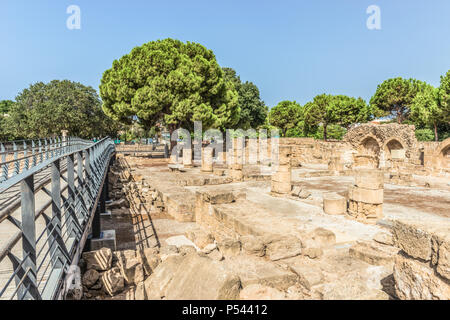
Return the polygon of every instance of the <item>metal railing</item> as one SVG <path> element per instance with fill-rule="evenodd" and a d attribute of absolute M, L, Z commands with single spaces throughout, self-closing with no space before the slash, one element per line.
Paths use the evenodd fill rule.
<path fill-rule="evenodd" d="M 1 170 L 0 175 L 0 183 L 1 183 L 9 179 L 40 164 L 49 159 L 67 152 L 76 150 L 92 144 L 92 141 L 85 140 L 73 137 L 57 137 L 53 138 L 49 138 L 32 140 L 25 140 L 6 142 L 0 142 L 0 166 Z"/>
<path fill-rule="evenodd" d="M 77 263 L 82 251 L 95 216 L 98 217 L 106 199 L 107 189 L 107 171 L 115 150 L 114 142 L 108 137 L 96 143 L 74 138 L 64 140 L 58 139 L 47 144 L 48 148 L 41 149 L 42 143 L 38 145 L 38 149 L 28 154 L 28 148 L 24 145 L 22 152 L 27 152 L 21 158 L 17 157 L 13 162 L 7 161 L 2 164 L 31 159 L 32 163 L 3 180 L 0 184 L 0 196 L 16 189 L 20 195 L 18 200 L 0 208 L 0 299 L 43 299 L 48 300 L 57 298 L 63 289 L 65 277 L 70 266 Z M 37 183 L 35 178 L 46 171 L 49 178 Z M 19 152 L 16 147 L 12 144 L 14 152 Z M 4 146 L 5 153 L 11 152 Z M 64 171 L 61 165 L 65 161 Z"/>

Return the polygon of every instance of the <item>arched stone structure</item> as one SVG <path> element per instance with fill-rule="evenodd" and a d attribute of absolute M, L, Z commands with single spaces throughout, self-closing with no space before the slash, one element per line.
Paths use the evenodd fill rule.
<path fill-rule="evenodd" d="M 437 149 L 437 152 L 436 152 L 434 157 L 435 161 L 435 168 L 437 171 L 441 171 L 450 173 L 450 137 L 442 142 L 441 143 Z"/>
<path fill-rule="evenodd" d="M 362 158 L 371 156 L 375 156 L 377 160 L 371 161 L 379 168 L 392 167 L 392 162 L 403 163 L 407 163 L 418 157 L 418 144 L 415 135 L 415 127 L 410 125 L 388 124 L 379 125 L 373 124 L 364 124 L 348 131 L 344 139 L 346 142 L 350 143 L 357 153 L 355 157 L 355 165 L 358 165 Z"/>

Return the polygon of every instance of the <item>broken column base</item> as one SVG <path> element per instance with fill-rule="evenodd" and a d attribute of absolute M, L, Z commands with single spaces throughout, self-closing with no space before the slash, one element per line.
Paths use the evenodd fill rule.
<path fill-rule="evenodd" d="M 347 213 L 347 217 L 366 224 L 376 224 L 378 220 L 383 218 L 383 204 L 370 204 L 353 200 L 350 199 Z"/>
<path fill-rule="evenodd" d="M 115 230 L 105 230 L 100 233 L 100 238 L 90 239 L 90 251 L 91 251 L 99 250 L 103 248 L 108 248 L 112 250 L 112 251 L 116 251 L 116 234 Z"/>

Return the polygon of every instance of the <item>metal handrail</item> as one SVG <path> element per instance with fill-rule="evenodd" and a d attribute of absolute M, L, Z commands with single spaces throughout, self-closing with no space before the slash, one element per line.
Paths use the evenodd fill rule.
<path fill-rule="evenodd" d="M 25 140 L 6 142 L 0 142 L 0 166 L 1 170 L 0 177 L 0 183 L 4 182 L 13 177 L 38 165 L 46 160 L 51 159 L 64 153 L 88 146 L 94 143 L 91 141 L 73 137 L 56 137 L 54 138 L 48 138 L 33 140 Z"/>
<path fill-rule="evenodd" d="M 112 139 L 106 138 L 95 143 L 79 139 L 71 139 L 56 141 L 53 151 L 49 149 L 39 152 L 45 160 L 11 177 L 0 183 L 0 195 L 7 190 L 20 187 L 20 202 L 11 204 L 6 208 L 0 208 L 0 223 L 8 222 L 19 230 L 11 231 L 11 236 L 4 244 L 0 242 L 0 263 L 8 258 L 13 266 L 9 279 L 6 283 L 0 283 L 0 299 L 4 299 L 8 291 L 14 292 L 7 298 L 28 299 L 53 299 L 59 296 L 64 278 L 70 265 L 77 263 L 88 234 L 95 212 L 99 210 L 100 196 L 106 193 L 101 189 L 107 186 L 107 171 L 111 158 L 116 151 Z M 34 181 L 35 175 L 48 170 L 49 178 L 36 187 Z M 36 193 L 50 199 L 42 204 L 39 208 L 35 208 Z M 62 177 L 61 163 L 64 159 L 67 163 L 65 169 L 67 177 Z M 37 224 L 42 218 L 44 222 L 38 233 Z M 22 243 L 21 254 L 17 254 L 17 244 Z M 21 220 L 16 218 L 14 213 L 20 210 Z M 14 278 L 15 288 L 9 289 L 13 282 Z M 51 182 L 51 189 L 44 186 Z M 18 153 L 17 147 L 12 150 Z M 3 161 L 0 166 L 6 165 Z"/>

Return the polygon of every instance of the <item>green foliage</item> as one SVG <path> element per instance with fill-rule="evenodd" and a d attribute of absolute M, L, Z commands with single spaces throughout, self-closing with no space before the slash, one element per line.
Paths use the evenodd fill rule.
<path fill-rule="evenodd" d="M 426 128 L 424 129 L 416 129 L 415 134 L 418 141 L 433 141 L 435 140 L 435 136 L 432 129 Z"/>
<path fill-rule="evenodd" d="M 326 141 L 328 138 L 328 126 L 331 124 L 335 124 L 347 128 L 354 123 L 365 122 L 370 119 L 371 113 L 370 109 L 362 98 L 355 98 L 342 95 L 333 96 L 333 95 L 322 94 L 315 97 L 312 102 L 305 105 L 305 131 L 310 133 L 315 131 L 320 124 L 323 132 L 323 137 Z"/>
<path fill-rule="evenodd" d="M 103 109 L 108 116 L 126 123 L 130 123 L 133 116 L 137 116 L 140 122 L 149 128 L 158 122 L 164 121 L 172 131 L 179 127 L 191 130 L 193 126 L 193 121 L 202 121 L 204 130 L 210 127 L 222 129 L 235 126 L 239 120 L 238 94 L 231 83 L 226 81 L 223 71 L 218 64 L 212 51 L 199 44 L 191 42 L 184 43 L 178 40 L 170 39 L 148 42 L 140 47 L 136 47 L 128 54 L 113 62 L 112 68 L 104 72 L 100 86 L 100 94 L 103 101 Z"/>
<path fill-rule="evenodd" d="M 236 127 L 246 130 L 250 128 L 256 129 L 265 124 L 268 113 L 268 108 L 261 99 L 259 90 L 256 85 L 251 82 L 242 83 L 239 76 L 237 76 L 236 71 L 231 68 L 223 68 L 225 74 L 225 78 L 233 84 L 238 94 L 238 105 L 240 108 L 240 118 Z"/>
<path fill-rule="evenodd" d="M 270 125 L 274 126 L 280 129 L 283 137 L 286 137 L 287 131 L 296 127 L 303 117 L 303 110 L 300 104 L 294 101 L 286 101 L 281 102 L 276 106 L 271 109 L 269 115 L 269 121 Z"/>
<path fill-rule="evenodd" d="M 32 85 L 28 88 L 23 90 L 16 98 L 16 102 L 9 111 L 9 115 L 4 122 L 5 126 L 4 133 L 10 139 L 46 137 L 52 135 L 60 135 L 62 130 L 68 130 L 69 135 L 77 136 L 87 138 L 98 136 L 115 135 L 119 128 L 119 124 L 112 121 L 104 115 L 101 109 L 101 102 L 96 92 L 92 87 L 88 87 L 78 83 L 65 80 L 61 81 L 55 80 L 47 84 L 40 82 Z"/>
<path fill-rule="evenodd" d="M 442 122 L 450 122 L 450 69 L 446 74 L 445 76 L 441 76 L 441 81 L 438 93 L 439 104 L 440 104 L 443 114 Z"/>
<path fill-rule="evenodd" d="M 392 116 L 396 118 L 398 123 L 401 123 L 409 117 L 410 109 L 414 99 L 418 93 L 422 91 L 427 86 L 424 82 L 414 79 L 405 79 L 398 77 L 399 78 L 388 79 L 378 86 L 374 96 L 371 98 L 370 103 L 375 115 L 379 117 L 386 116 Z"/>
<path fill-rule="evenodd" d="M 437 127 L 440 122 L 442 122 L 444 115 L 443 109 L 441 108 L 439 100 L 439 90 L 429 85 L 427 85 L 422 92 L 419 92 L 414 99 L 411 106 L 410 119 L 416 124 L 420 126 L 424 126 L 433 127 L 435 134 L 435 140 L 438 141 L 438 134 Z"/>
<path fill-rule="evenodd" d="M 327 131 L 327 139 L 342 140 L 346 133 L 347 133 L 347 129 L 339 125 L 333 124 L 332 124 L 328 126 Z M 316 139 L 324 139 L 324 131 L 322 126 L 319 126 L 316 132 L 315 133 L 310 135 Z"/>
<path fill-rule="evenodd" d="M 8 114 L 9 111 L 14 104 L 14 101 L 8 100 L 4 100 L 0 101 L 0 116 L 2 116 L 4 114 Z"/>

